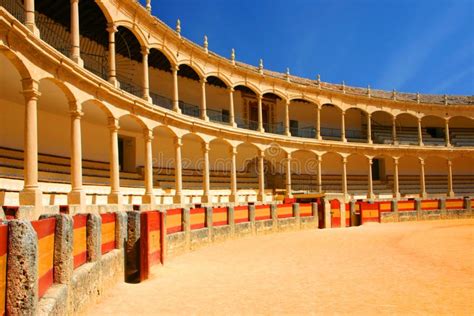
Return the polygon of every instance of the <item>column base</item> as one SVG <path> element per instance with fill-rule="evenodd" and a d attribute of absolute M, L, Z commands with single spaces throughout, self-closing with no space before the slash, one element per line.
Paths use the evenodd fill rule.
<path fill-rule="evenodd" d="M 149 103 L 153 103 L 152 98 L 151 99 L 150 95 L 145 95 L 144 94 L 143 99 Z"/>
<path fill-rule="evenodd" d="M 235 128 L 237 128 L 237 123 L 233 122 L 231 122 L 230 125 Z"/>
<path fill-rule="evenodd" d="M 36 187 L 37 188 L 24 188 L 19 194 L 19 201 L 21 206 L 25 205 L 30 205 L 36 207 L 42 207 L 43 203 L 42 202 L 42 193 L 40 189 Z"/>
<path fill-rule="evenodd" d="M 199 118 L 205 121 L 209 121 L 209 118 L 206 114 L 205 116 L 202 116 Z"/>
<path fill-rule="evenodd" d="M 422 198 L 426 198 L 427 196 L 427 192 L 423 192 L 421 193 L 420 194 L 421 199 Z"/>
<path fill-rule="evenodd" d="M 229 196 L 229 202 L 236 203 L 238 203 L 238 195 L 236 194 L 232 194 L 230 195 Z"/>
<path fill-rule="evenodd" d="M 117 77 L 109 77 L 108 82 L 112 84 L 114 87 L 119 88 L 120 86 L 120 85 L 117 79 L 115 78 Z"/>
<path fill-rule="evenodd" d="M 450 191 L 449 193 L 448 191 L 448 197 L 453 198 L 451 197 L 455 197 L 455 195 L 454 191 Z"/>
<path fill-rule="evenodd" d="M 263 127 L 259 127 L 258 130 L 258 132 L 263 133 L 265 133 L 265 131 Z"/>
<path fill-rule="evenodd" d="M 173 203 L 176 204 L 183 204 L 184 200 L 184 196 L 182 194 L 178 194 L 173 197 Z"/>
<path fill-rule="evenodd" d="M 35 25 L 37 24 L 25 24 L 26 26 L 35 36 L 40 37 L 40 32 L 37 26 Z"/>
<path fill-rule="evenodd" d="M 70 58 L 81 67 L 84 67 L 84 62 L 80 56 L 71 56 Z"/>
<path fill-rule="evenodd" d="M 212 196 L 210 195 L 203 195 L 201 198 L 201 203 L 212 203 Z"/>
<path fill-rule="evenodd" d="M 155 196 L 152 194 L 146 194 L 142 196 L 142 204 L 146 204 L 153 205 L 155 204 Z"/>
<path fill-rule="evenodd" d="M 79 190 L 77 191 L 72 191 L 68 193 L 68 204 L 71 205 L 80 205 L 81 207 L 86 205 L 86 195 L 84 191 L 83 190 Z"/>
<path fill-rule="evenodd" d="M 393 196 L 393 198 L 398 200 L 399 199 L 401 198 L 401 194 L 399 193 L 394 193 Z"/>
<path fill-rule="evenodd" d="M 262 193 L 259 193 L 257 197 L 257 200 L 260 202 L 265 203 L 266 201 L 266 194 Z"/>
<path fill-rule="evenodd" d="M 120 193 L 110 193 L 107 198 L 108 205 L 109 204 L 121 204 L 122 200 L 122 197 Z"/>

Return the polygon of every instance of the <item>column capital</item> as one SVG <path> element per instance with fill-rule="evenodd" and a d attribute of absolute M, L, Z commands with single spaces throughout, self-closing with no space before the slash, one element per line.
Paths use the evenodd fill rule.
<path fill-rule="evenodd" d="M 419 157 L 420 164 L 424 166 L 425 165 L 425 161 L 424 158 Z"/>
<path fill-rule="evenodd" d="M 22 92 L 27 98 L 31 98 L 35 97 L 38 98 L 41 94 L 39 91 L 39 82 L 33 79 L 29 78 L 30 79 L 25 79 L 21 80 L 22 84 L 23 91 Z"/>
<path fill-rule="evenodd" d="M 259 149 L 258 154 L 259 158 L 264 158 L 265 156 L 265 150 Z"/>
<path fill-rule="evenodd" d="M 182 142 L 182 138 L 180 137 L 176 137 L 174 140 L 175 147 L 178 148 L 178 147 L 181 148 L 183 144 Z"/>
<path fill-rule="evenodd" d="M 341 115 L 344 116 L 346 111 L 345 110 L 341 110 Z"/>
<path fill-rule="evenodd" d="M 368 157 L 368 161 L 370 165 L 373 165 L 373 158 L 372 157 Z"/>
<path fill-rule="evenodd" d="M 399 157 L 392 157 L 394 161 L 394 164 L 397 165 L 399 164 Z"/>
<path fill-rule="evenodd" d="M 108 33 L 115 33 L 119 30 L 118 29 L 115 23 L 108 23 L 106 29 Z"/>
<path fill-rule="evenodd" d="M 260 101 L 264 100 L 263 99 L 263 95 L 259 94 L 257 94 L 257 99 Z"/>
<path fill-rule="evenodd" d="M 372 114 L 373 113 L 367 112 L 368 119 L 369 118 L 371 118 Z"/>
<path fill-rule="evenodd" d="M 143 134 L 145 142 L 150 142 L 154 139 L 153 132 L 152 130 L 148 129 L 144 129 Z"/>
<path fill-rule="evenodd" d="M 322 161 L 322 155 L 317 155 L 318 164 L 319 163 L 323 162 Z"/>
<path fill-rule="evenodd" d="M 288 97 L 286 100 L 285 98 L 285 103 L 288 107 L 290 105 L 291 101 Z"/>
<path fill-rule="evenodd" d="M 287 152 L 286 154 L 286 158 L 287 160 L 291 160 L 292 158 L 292 153 L 291 152 Z"/>
<path fill-rule="evenodd" d="M 150 51 L 150 49 L 148 47 L 144 46 L 142 46 L 141 49 L 141 53 L 144 57 L 145 56 L 149 55 Z"/>
<path fill-rule="evenodd" d="M 180 67 L 178 66 L 180 65 L 174 64 L 176 65 L 171 65 L 171 69 L 172 71 L 177 73 L 178 72 Z"/>
<path fill-rule="evenodd" d="M 237 154 L 237 147 L 232 147 L 234 146 L 230 147 L 229 152 L 232 156 L 238 155 Z"/>
<path fill-rule="evenodd" d="M 207 78 L 203 77 L 201 77 L 199 81 L 200 83 L 204 85 L 205 84 L 207 83 Z"/>
<path fill-rule="evenodd" d="M 227 90 L 231 93 L 233 93 L 235 91 L 234 87 L 228 87 Z"/>
<path fill-rule="evenodd" d="M 204 153 L 208 153 L 210 151 L 210 147 L 209 143 L 202 143 L 202 149 Z"/>
<path fill-rule="evenodd" d="M 70 114 L 73 119 L 81 119 L 84 114 L 85 113 L 78 109 L 73 109 L 69 112 Z"/>
<path fill-rule="evenodd" d="M 344 165 L 347 164 L 347 157 L 342 157 L 342 161 Z"/>
<path fill-rule="evenodd" d="M 447 159 L 447 163 L 450 168 L 452 165 L 452 160 L 451 159 Z"/>
<path fill-rule="evenodd" d="M 120 127 L 119 124 L 119 120 L 113 117 L 109 117 L 108 120 L 108 127 L 112 132 L 116 132 L 118 131 Z"/>
<path fill-rule="evenodd" d="M 70 0 L 71 5 L 72 4 L 77 3 L 79 3 L 79 0 Z"/>

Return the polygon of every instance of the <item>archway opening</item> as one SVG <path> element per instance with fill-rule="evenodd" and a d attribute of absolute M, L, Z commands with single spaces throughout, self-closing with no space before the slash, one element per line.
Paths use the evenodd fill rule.
<path fill-rule="evenodd" d="M 290 101 L 289 108 L 289 126 L 291 135 L 297 137 L 311 138 L 315 138 L 316 134 L 315 123 L 317 119 L 316 108 L 315 104 L 304 99 L 294 99 Z"/>

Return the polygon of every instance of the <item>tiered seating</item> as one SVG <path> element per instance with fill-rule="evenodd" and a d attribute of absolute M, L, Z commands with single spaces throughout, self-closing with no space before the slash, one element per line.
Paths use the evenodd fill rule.
<path fill-rule="evenodd" d="M 155 186 L 164 189 L 175 189 L 175 170 L 170 168 L 155 168 L 154 173 L 154 178 Z M 182 171 L 183 183 L 183 189 L 198 190 L 202 190 L 203 178 L 202 170 L 189 169 L 185 169 Z M 230 172 L 226 171 L 220 171 L 210 170 L 210 179 L 211 189 L 230 189 Z M 238 189 L 254 189 L 258 188 L 258 178 L 254 175 L 248 172 L 238 172 L 237 177 L 237 183 Z"/>
<path fill-rule="evenodd" d="M 467 146 L 474 146 L 474 129 L 466 128 L 458 128 L 454 129 L 450 129 L 450 134 L 451 144 L 454 146 L 460 147 Z"/>
<path fill-rule="evenodd" d="M 70 160 L 69 158 L 45 154 L 38 154 L 39 181 L 57 183 L 70 183 Z M 0 177 L 19 179 L 23 179 L 23 151 L 0 147 Z M 86 185 L 109 185 L 109 163 L 89 160 L 83 160 L 83 183 Z M 142 178 L 138 173 L 122 172 L 120 173 L 121 185 L 132 187 L 143 187 L 143 182 Z"/>
<path fill-rule="evenodd" d="M 446 194 L 448 190 L 447 177 L 446 175 L 425 175 L 426 192 L 430 194 Z M 474 194 L 474 176 L 470 175 L 453 175 L 453 182 L 454 192 L 458 195 L 470 195 Z M 400 193 L 403 195 L 417 194 L 421 191 L 420 182 L 420 177 L 417 175 L 399 175 L 399 181 Z M 387 179 L 390 185 L 393 186 L 393 176 L 389 175 Z"/>
<path fill-rule="evenodd" d="M 397 140 L 399 144 L 410 145 L 418 145 L 418 127 L 403 127 L 401 128 L 397 128 Z M 393 144 L 392 130 L 392 126 L 373 125 L 372 128 L 372 138 L 375 143 L 384 144 Z M 426 129 L 422 129 L 422 133 L 423 143 L 427 145 L 434 146 L 445 146 L 445 139 L 432 137 L 429 133 L 427 133 Z"/>

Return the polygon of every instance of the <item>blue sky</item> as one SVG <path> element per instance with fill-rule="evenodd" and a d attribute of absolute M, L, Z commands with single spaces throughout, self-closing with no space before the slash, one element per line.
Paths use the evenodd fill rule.
<path fill-rule="evenodd" d="M 235 48 L 237 60 L 257 66 L 259 59 L 263 58 L 265 68 L 283 72 L 289 67 L 292 74 L 313 79 L 319 73 L 323 81 L 359 86 L 401 91 L 443 94 L 474 95 L 474 0 L 258 0 L 152 0 L 153 14 L 174 28 L 177 17 L 181 19 L 182 35 L 201 45 L 205 34 L 209 37 L 209 49 L 223 56 L 229 57 L 231 48 Z"/>

